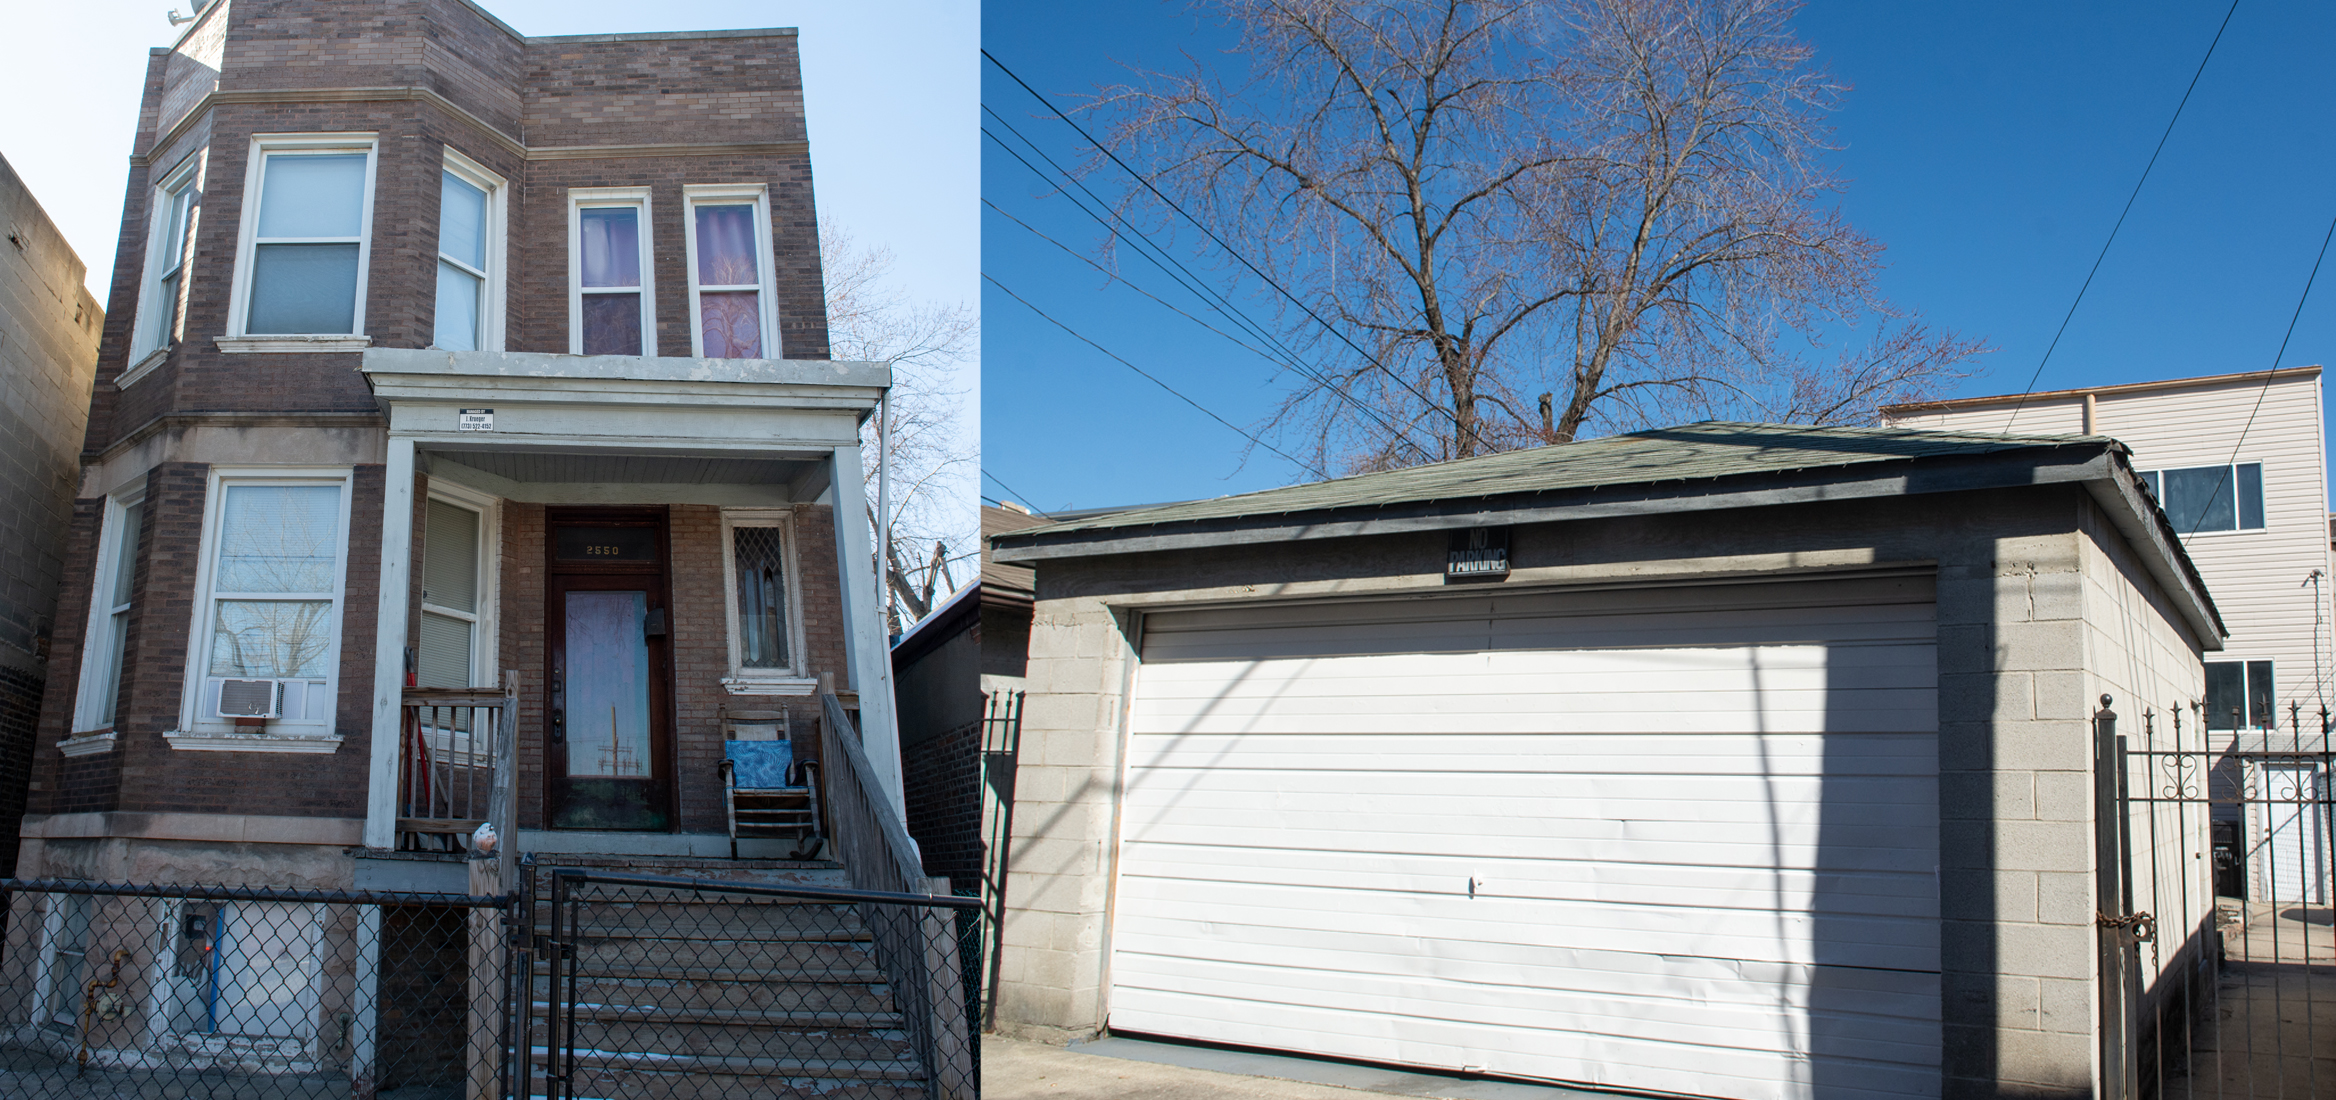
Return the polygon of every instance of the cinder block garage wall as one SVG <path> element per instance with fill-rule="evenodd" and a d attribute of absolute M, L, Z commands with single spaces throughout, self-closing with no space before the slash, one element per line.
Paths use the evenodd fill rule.
<path fill-rule="evenodd" d="M 1934 564 L 1938 597 L 1945 1095 L 2090 1097 L 2096 1063 L 2090 717 L 2099 693 L 2176 697 L 2202 683 L 2197 642 L 2081 487 L 2055 487 L 1593 521 L 1518 528 L 1509 587 L 1906 563 Z M 1138 658 L 1127 625 L 1133 611 L 1193 602 L 1440 590 L 1446 535 L 1431 533 L 1042 562 L 1039 568 L 999 989 L 998 1029 L 1006 1035 L 1060 1042 L 1093 1034 L 1106 1024 L 1115 816 L 1130 677 Z"/>

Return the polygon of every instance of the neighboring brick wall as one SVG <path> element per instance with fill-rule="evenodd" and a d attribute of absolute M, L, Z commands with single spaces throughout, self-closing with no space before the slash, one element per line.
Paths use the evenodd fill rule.
<path fill-rule="evenodd" d="M 964 895 L 979 881 L 984 862 L 981 780 L 983 722 L 976 721 L 951 730 L 918 745 L 904 762 L 908 830 L 920 848 L 926 874 L 950 877 L 953 892 Z"/>
<path fill-rule="evenodd" d="M 12 822 L 21 819 L 27 801 L 38 718 L 45 681 L 32 674 L 15 668 L 0 668 L 0 821 Z M 19 845 L 15 844 L 0 845 L 0 877 L 14 877 Z"/>

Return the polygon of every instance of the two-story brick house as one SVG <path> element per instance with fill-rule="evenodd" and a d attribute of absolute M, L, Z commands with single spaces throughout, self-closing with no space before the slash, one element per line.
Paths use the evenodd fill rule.
<path fill-rule="evenodd" d="M 70 535 L 65 591 L 21 842 L 21 877 L 428 888 L 413 864 L 362 858 L 408 846 L 412 759 L 460 757 L 468 727 L 418 730 L 400 707 L 405 686 L 494 686 L 518 672 L 516 816 L 522 851 L 650 857 L 729 855 L 721 782 L 725 714 L 781 712 L 801 755 L 813 754 L 821 683 L 856 702 L 876 780 L 899 799 L 899 767 L 860 476 L 859 430 L 890 384 L 884 365 L 830 362 L 795 32 L 761 30 L 526 38 L 467 0 L 216 0 L 149 62 Z"/>

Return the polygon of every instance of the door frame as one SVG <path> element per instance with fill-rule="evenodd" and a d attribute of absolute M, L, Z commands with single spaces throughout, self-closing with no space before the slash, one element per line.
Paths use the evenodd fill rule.
<path fill-rule="evenodd" d="M 565 672 L 564 593 L 573 590 L 646 590 L 649 611 L 665 613 L 665 633 L 648 638 L 651 799 L 664 812 L 665 828 L 623 831 L 679 833 L 680 819 L 676 780 L 678 717 L 672 639 L 670 510 L 664 506 L 623 507 L 547 507 L 544 528 L 543 627 L 546 662 L 542 701 L 542 828 L 577 829 L 557 824 L 568 790 L 565 760 L 555 754 L 551 734 L 551 717 L 560 704 L 555 700 L 554 673 Z M 576 527 L 618 527 L 652 530 L 657 548 L 654 562 L 590 562 L 559 559 L 557 530 Z"/>

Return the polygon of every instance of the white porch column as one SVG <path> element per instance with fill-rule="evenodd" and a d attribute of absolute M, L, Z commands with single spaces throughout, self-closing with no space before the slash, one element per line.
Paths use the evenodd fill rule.
<path fill-rule="evenodd" d="M 873 538 L 864 523 L 868 513 L 859 446 L 834 447 L 831 457 L 831 481 L 847 664 L 853 689 L 858 692 L 862 745 L 895 811 L 905 822 L 905 795 L 888 646 L 882 618 L 880 594 L 876 591 Z"/>
<path fill-rule="evenodd" d="M 388 441 L 382 524 L 370 766 L 364 844 L 370 849 L 394 848 L 402 694 L 404 686 L 404 650 L 406 645 L 416 448 L 413 439 L 393 436 Z"/>

